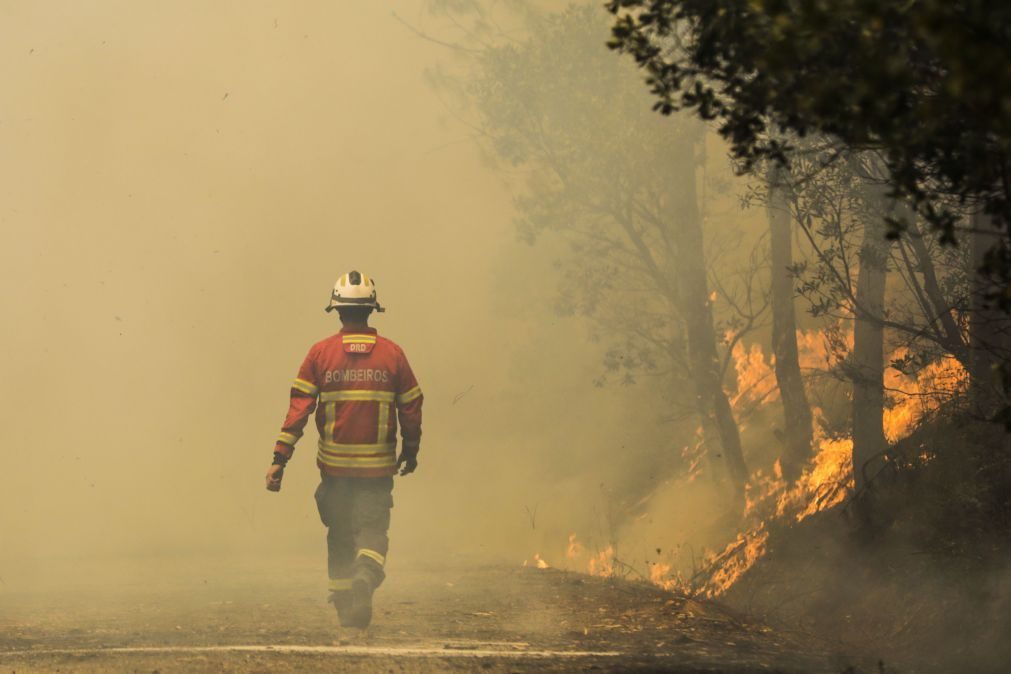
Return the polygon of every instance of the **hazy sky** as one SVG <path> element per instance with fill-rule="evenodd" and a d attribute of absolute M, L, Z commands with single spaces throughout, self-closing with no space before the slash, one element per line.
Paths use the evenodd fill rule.
<path fill-rule="evenodd" d="M 248 2 L 5 2 L 0 2 L 0 221 L 4 358 L 0 384 L 5 472 L 0 493 L 0 557 L 15 576 L 26 559 L 259 550 L 267 539 L 279 549 L 324 554 L 313 501 L 315 430 L 310 430 L 297 451 L 280 494 L 267 494 L 262 481 L 287 404 L 288 386 L 310 344 L 337 330 L 334 317 L 322 311 L 337 274 L 358 267 L 377 279 L 381 299 L 390 310 L 374 324 L 405 348 L 427 396 L 420 472 L 397 485 L 392 549 L 437 554 L 439 546 L 529 554 L 527 537 L 564 540 L 580 475 L 607 471 L 586 456 L 636 438 L 618 422 L 649 416 L 624 393 L 590 387 L 600 359 L 581 322 L 553 318 L 552 251 L 516 244 L 508 196 L 422 77 L 425 68 L 449 57 L 445 49 L 419 39 L 391 16 L 419 17 L 420 3 Z M 523 508 L 539 504 L 541 529 L 531 531 Z"/>

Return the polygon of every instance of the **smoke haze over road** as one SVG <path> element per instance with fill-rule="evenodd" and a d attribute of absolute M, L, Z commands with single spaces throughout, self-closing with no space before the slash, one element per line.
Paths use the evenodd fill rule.
<path fill-rule="evenodd" d="M 593 388 L 601 349 L 587 342 L 585 324 L 555 315 L 556 280 L 550 246 L 529 247 L 516 241 L 508 197 L 448 109 L 424 82 L 423 69 L 446 57 L 446 49 L 420 39 L 393 18 L 387 3 L 358 5 L 353 12 L 332 3 L 257 3 L 238 6 L 201 3 L 23 3 L 1 7 L 0 212 L 4 364 L 0 400 L 7 414 L 2 434 L 7 460 L 0 505 L 0 574 L 8 588 L 35 581 L 74 582 L 65 573 L 116 577 L 118 561 L 210 555 L 313 554 L 323 560 L 323 532 L 313 507 L 315 431 L 300 443 L 279 496 L 264 492 L 261 480 L 287 403 L 288 385 L 309 345 L 338 329 L 335 317 L 322 311 L 336 275 L 354 267 L 372 274 L 388 312 L 372 322 L 406 349 L 427 397 L 421 469 L 396 487 L 391 560 L 486 552 L 518 563 L 544 539 L 560 546 L 575 522 L 577 487 L 595 486 L 612 471 L 601 459 L 652 434 L 645 392 Z M 408 17 L 418 13 L 418 3 L 399 2 L 392 8 Z"/>

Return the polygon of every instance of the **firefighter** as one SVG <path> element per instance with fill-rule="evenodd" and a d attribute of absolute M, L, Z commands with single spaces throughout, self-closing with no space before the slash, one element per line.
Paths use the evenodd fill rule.
<path fill-rule="evenodd" d="M 266 476 L 267 490 L 279 492 L 284 471 L 309 417 L 314 412 L 319 435 L 317 463 L 322 478 L 314 496 L 321 520 L 327 528 L 329 600 L 336 608 L 342 626 L 366 628 L 372 619 L 372 593 L 384 581 L 394 474 L 406 475 L 416 471 L 420 441 L 423 396 L 402 349 L 367 325 L 372 311 L 384 312 L 377 300 L 375 284 L 367 275 L 353 270 L 337 279 L 327 311 L 337 311 L 343 326 L 339 333 L 312 345 L 291 387 L 289 410 L 274 449 L 273 461 Z M 401 453 L 396 456 L 398 420 L 402 437 Z"/>

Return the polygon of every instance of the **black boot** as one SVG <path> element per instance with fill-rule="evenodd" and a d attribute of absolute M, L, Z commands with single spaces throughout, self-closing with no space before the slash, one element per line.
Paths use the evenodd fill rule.
<path fill-rule="evenodd" d="M 357 627 L 363 629 L 367 628 L 371 621 L 372 615 L 372 600 L 373 588 L 371 580 L 366 574 L 357 574 L 352 581 L 351 592 L 351 605 L 349 613 L 349 626 Z"/>
<path fill-rule="evenodd" d="M 348 590 L 343 590 L 339 591 L 331 591 L 328 602 L 333 604 L 338 614 L 340 625 L 343 627 L 348 627 L 355 626 L 351 619 L 353 599 L 352 598 L 352 592 Z"/>

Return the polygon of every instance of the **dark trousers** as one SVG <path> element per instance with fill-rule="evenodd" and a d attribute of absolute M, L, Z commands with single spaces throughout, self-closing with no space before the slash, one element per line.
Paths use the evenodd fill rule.
<path fill-rule="evenodd" d="M 321 482 L 314 495 L 322 522 L 328 529 L 328 572 L 331 590 L 337 591 L 350 589 L 351 581 L 356 577 L 363 577 L 376 589 L 385 577 L 384 569 L 388 546 L 387 532 L 390 524 L 390 511 L 393 505 L 392 495 L 393 477 L 372 478 L 323 475 Z"/>

